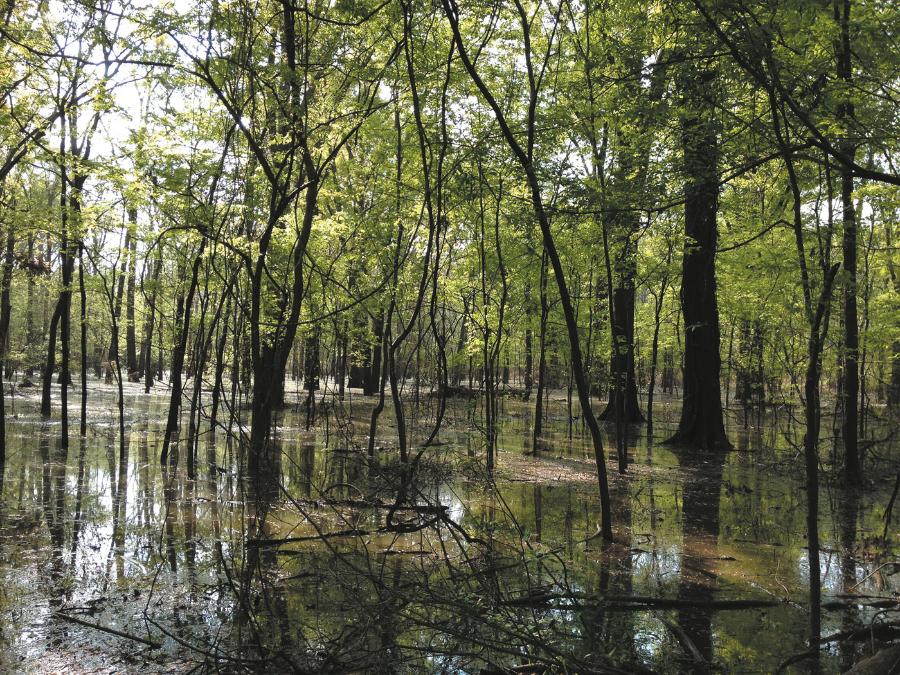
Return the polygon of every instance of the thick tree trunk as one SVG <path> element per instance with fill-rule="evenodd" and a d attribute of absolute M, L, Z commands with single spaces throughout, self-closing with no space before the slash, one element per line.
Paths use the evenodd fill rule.
<path fill-rule="evenodd" d="M 68 391 L 71 381 L 70 357 L 71 353 L 71 312 L 72 282 L 74 263 L 74 256 L 68 236 L 64 228 L 64 233 L 61 250 L 63 251 L 62 264 L 63 288 L 60 294 L 60 302 L 62 306 L 60 320 L 60 382 L 61 426 L 61 452 L 64 457 L 68 457 L 69 436 Z"/>
<path fill-rule="evenodd" d="M 685 180 L 685 246 L 683 255 L 681 301 L 684 324 L 684 371 L 683 404 L 678 428 L 670 443 L 689 445 L 704 449 L 726 449 L 731 446 L 725 435 L 720 386 L 720 333 L 716 291 L 715 258 L 717 239 L 718 176 L 717 171 L 718 143 L 714 108 L 710 101 L 716 78 L 714 72 L 697 67 L 684 71 L 681 80 L 686 106 L 681 122 Z"/>
<path fill-rule="evenodd" d="M 266 482 L 264 478 L 268 472 L 276 463 L 275 449 L 270 441 L 272 428 L 273 403 L 278 385 L 273 369 L 268 368 L 254 369 L 251 403 L 251 426 L 250 443 L 251 451 L 248 456 L 248 473 L 252 480 L 263 486 Z M 260 360 L 271 364 L 275 357 L 274 350 L 267 344 L 261 349 Z"/>
<path fill-rule="evenodd" d="M 156 376 L 157 380 L 162 380 L 164 369 L 164 347 L 163 349 L 165 331 L 164 318 L 163 314 L 160 311 L 158 330 L 159 338 L 157 341 L 157 358 L 155 366 Z"/>
<path fill-rule="evenodd" d="M 273 337 L 262 334 L 260 317 L 264 276 L 265 249 L 261 247 L 252 278 L 250 327 L 251 335 L 251 355 L 253 379 L 251 408 L 252 412 L 248 470 L 257 490 L 270 490 L 273 486 L 271 473 L 277 466 L 278 456 L 272 442 L 272 415 L 278 403 L 282 402 L 285 372 L 299 322 L 302 299 L 304 294 L 303 261 L 317 207 L 319 186 L 311 158 L 304 156 L 307 182 L 302 223 L 292 259 L 293 273 L 289 297 L 285 298 L 287 311 L 279 328 Z M 282 214 L 270 211 L 269 233 Z"/>

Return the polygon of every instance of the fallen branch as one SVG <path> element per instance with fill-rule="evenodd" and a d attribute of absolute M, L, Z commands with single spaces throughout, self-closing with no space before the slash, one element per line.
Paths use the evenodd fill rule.
<path fill-rule="evenodd" d="M 584 606 L 599 606 L 640 609 L 647 608 L 696 608 L 716 610 L 736 610 L 778 606 L 784 603 L 777 600 L 753 599 L 697 600 L 643 596 L 612 596 L 588 597 L 582 594 L 561 595 L 547 594 L 535 594 L 523 597 L 508 599 L 502 603 L 508 606 L 520 606 L 524 607 L 544 605 L 559 609 L 577 609 Z M 569 600 L 569 604 L 556 604 L 558 600 L 563 603 Z"/>
<path fill-rule="evenodd" d="M 819 645 L 828 644 L 834 642 L 841 642 L 848 641 L 855 642 L 873 639 L 881 641 L 893 640 L 900 637 L 900 622 L 891 622 L 889 623 L 878 623 L 866 627 L 841 631 L 821 638 L 818 642 Z"/>
<path fill-rule="evenodd" d="M 355 528 L 298 537 L 290 537 L 274 539 L 250 539 L 246 542 L 248 547 L 277 547 L 285 544 L 302 543 L 337 538 L 374 536 L 384 534 L 408 534 L 422 530 L 436 523 L 440 519 L 436 517 L 419 523 L 403 523 L 374 530 L 365 530 Z"/>
<path fill-rule="evenodd" d="M 144 644 L 153 649 L 159 649 L 162 645 L 160 643 L 96 623 L 88 621 L 57 611 L 52 614 L 63 620 L 110 634 L 115 636 Z"/>
<path fill-rule="evenodd" d="M 682 647 L 686 654 L 692 658 L 698 664 L 708 668 L 709 664 L 687 633 L 678 625 L 658 615 L 657 617 L 675 637 Z"/>
<path fill-rule="evenodd" d="M 307 499 L 293 499 L 295 503 L 313 508 L 332 507 L 338 507 L 362 509 L 392 509 L 400 511 L 410 511 L 418 513 L 442 513 L 447 511 L 450 507 L 443 505 L 434 505 L 428 504 L 424 505 L 410 504 L 405 504 L 401 506 L 397 506 L 392 503 L 377 502 L 365 500 L 349 499 L 332 500 L 332 499 L 319 500 Z"/>
<path fill-rule="evenodd" d="M 860 606 L 878 609 L 885 609 L 898 607 L 900 603 L 897 599 L 882 599 L 869 602 L 864 602 L 848 600 L 840 601 L 839 600 L 826 602 L 821 605 L 822 609 L 833 610 L 848 609 Z"/>

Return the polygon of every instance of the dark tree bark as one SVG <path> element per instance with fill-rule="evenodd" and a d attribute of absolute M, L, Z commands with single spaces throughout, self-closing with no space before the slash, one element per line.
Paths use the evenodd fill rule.
<path fill-rule="evenodd" d="M 163 349 L 165 331 L 164 318 L 163 314 L 160 311 L 158 330 L 159 338 L 157 341 L 157 351 L 155 369 L 157 379 L 162 381 L 164 369 L 164 347 Z"/>
<path fill-rule="evenodd" d="M 87 356 L 88 352 L 87 345 L 87 297 L 84 274 L 84 246 L 83 241 L 79 243 L 78 255 L 79 261 L 80 333 L 80 359 L 81 381 L 80 412 L 80 426 L 79 431 L 83 440 L 87 433 L 87 400 L 88 396 L 87 381 L 88 363 Z"/>
<path fill-rule="evenodd" d="M 843 404 L 842 435 L 845 453 L 844 477 L 849 484 L 858 485 L 861 481 L 861 470 L 858 443 L 859 354 L 859 339 L 857 297 L 857 220 L 853 203 L 854 181 L 851 166 L 842 162 L 840 172 L 843 232 L 842 245 L 843 252 L 844 332 Z M 840 37 L 836 44 L 837 76 L 845 84 L 849 86 L 852 79 L 850 32 L 851 0 L 836 0 L 834 4 L 834 17 L 840 28 Z M 837 106 L 837 117 L 847 127 L 854 116 L 854 105 L 848 100 L 843 100 Z M 856 146 L 851 140 L 843 140 L 840 144 L 841 151 L 851 163 L 855 162 Z"/>
<path fill-rule="evenodd" d="M 315 420 L 316 410 L 316 393 L 320 388 L 321 367 L 320 332 L 316 329 L 306 338 L 303 351 L 304 357 L 304 387 L 307 393 L 306 406 L 306 428 L 308 431 Z"/>
<path fill-rule="evenodd" d="M 2 284 L 0 291 L 0 486 L 3 482 L 2 477 L 3 467 L 6 457 L 6 424 L 5 401 L 5 383 L 3 379 L 3 375 L 8 357 L 8 350 L 7 343 L 12 309 L 11 300 L 11 288 L 13 272 L 15 236 L 13 225 L 7 225 L 6 240 L 0 284 Z"/>
<path fill-rule="evenodd" d="M 377 361 L 380 367 L 378 378 L 378 399 L 371 414 L 367 450 L 368 457 L 373 457 L 375 452 L 375 438 L 378 419 L 384 408 L 385 400 L 385 389 L 388 377 L 388 363 L 389 359 L 387 355 L 389 343 L 391 339 L 390 321 L 384 330 L 383 334 L 377 345 Z M 380 315 L 375 320 L 378 325 L 384 326 L 384 322 Z M 376 360 L 373 356 L 373 365 Z"/>
<path fill-rule="evenodd" d="M 157 242 L 157 257 L 152 264 L 151 289 L 148 301 L 148 312 L 144 328 L 144 336 L 141 359 L 143 366 L 144 387 L 145 393 L 149 393 L 154 383 L 153 343 L 156 312 L 156 304 L 158 295 L 159 277 L 162 266 L 162 242 Z M 159 338 L 161 342 L 162 335 Z"/>
<path fill-rule="evenodd" d="M 540 437 L 542 433 L 544 411 L 543 410 L 547 369 L 546 362 L 547 330 L 549 310 L 549 305 L 547 295 L 547 280 L 548 274 L 546 252 L 541 256 L 540 289 L 540 311 L 539 334 L 538 376 L 534 412 L 534 419 L 532 435 L 532 451 L 536 453 L 540 448 Z"/>
<path fill-rule="evenodd" d="M 372 395 L 381 391 L 382 369 L 382 364 L 384 348 L 383 344 L 385 339 L 384 320 L 381 313 L 377 313 L 373 321 L 373 333 L 376 340 L 374 345 L 370 348 L 369 369 L 365 376 L 364 391 L 364 395 Z"/>
<path fill-rule="evenodd" d="M 121 315 L 122 306 L 128 268 L 129 270 L 129 255 L 131 248 L 132 232 L 130 227 L 126 227 L 125 238 L 122 256 L 115 295 L 114 304 L 111 309 L 117 322 L 119 322 Z M 107 383 L 111 382 L 115 371 L 114 358 L 118 358 L 119 350 L 119 345 L 115 345 L 111 342 L 107 354 L 108 362 L 106 373 L 106 379 Z"/>
<path fill-rule="evenodd" d="M 304 288 L 302 266 L 317 206 L 319 190 L 318 177 L 308 153 L 305 157 L 307 183 L 302 222 L 292 261 L 293 275 L 289 310 L 277 334 L 272 337 L 260 335 L 260 317 L 265 257 L 265 247 L 261 246 L 251 282 L 251 360 L 253 376 L 251 409 L 252 413 L 248 472 L 259 487 L 265 487 L 262 482 L 277 459 L 271 443 L 272 416 L 279 399 L 283 399 L 284 376 L 299 322 L 301 304 Z M 270 213 L 269 231 L 270 235 L 281 213 Z M 290 15 L 289 21 L 293 23 L 293 14 L 285 8 L 285 12 Z"/>
<path fill-rule="evenodd" d="M 180 325 L 176 325 L 176 342 L 173 348 L 172 365 L 170 376 L 171 389 L 169 406 L 160 459 L 161 464 L 165 465 L 169 457 L 169 450 L 173 435 L 178 431 L 183 387 L 182 375 L 184 361 L 191 324 L 192 309 L 194 302 L 194 298 L 198 284 L 198 276 L 207 240 L 203 237 L 191 268 L 191 276 L 186 297 L 178 303 L 182 308 Z"/>
<path fill-rule="evenodd" d="M 208 309 L 210 301 L 209 282 L 209 269 L 204 273 L 204 285 L 200 303 L 200 313 L 192 357 L 193 367 L 193 388 L 190 399 L 189 420 L 189 428 L 185 448 L 187 456 L 187 462 L 188 478 L 196 479 L 197 433 L 199 429 L 199 420 L 203 379 L 209 348 L 212 341 L 212 336 L 224 298 L 224 294 L 219 300 L 215 315 L 209 323 L 209 334 L 206 330 Z"/>
<path fill-rule="evenodd" d="M 32 360 L 32 346 L 38 343 L 39 339 L 35 332 L 33 310 L 35 281 L 34 274 L 30 273 L 27 276 L 27 305 L 25 314 L 26 320 L 25 337 L 26 335 L 26 349 L 24 369 L 24 374 L 26 378 L 30 380 L 34 375 L 34 364 Z M 29 260 L 34 259 L 34 235 L 29 233 L 27 241 L 27 255 Z"/>
<path fill-rule="evenodd" d="M 653 408 L 657 369 L 658 359 L 658 347 L 662 313 L 665 301 L 665 295 L 669 281 L 668 272 L 663 276 L 658 293 L 654 293 L 654 329 L 651 347 L 651 362 L 647 398 L 647 413 L 646 418 L 648 429 L 652 430 L 653 426 Z M 669 248 L 669 255 L 666 260 L 666 265 L 668 266 L 671 254 L 671 245 Z"/>
<path fill-rule="evenodd" d="M 53 373 L 56 368 L 56 359 L 58 328 L 62 311 L 62 307 L 61 303 L 57 302 L 50 320 L 47 332 L 48 337 L 47 346 L 47 355 L 43 373 L 42 388 L 41 411 L 41 416 L 48 417 L 51 415 L 51 401 L 52 379 Z"/>
<path fill-rule="evenodd" d="M 887 395 L 887 405 L 892 408 L 900 406 L 900 338 L 893 340 L 891 348 L 891 372 Z M 888 271 L 895 293 L 900 294 L 900 276 L 893 262 L 892 256 L 887 256 Z M 893 251 L 893 224 L 890 219 L 885 219 L 885 242 L 888 249 Z"/>
<path fill-rule="evenodd" d="M 129 227 L 131 235 L 127 253 L 128 257 L 126 287 L 126 370 L 130 380 L 140 376 L 136 346 L 135 301 L 136 246 L 137 242 L 136 230 L 137 222 L 137 211 L 134 207 L 128 211 Z"/>
<path fill-rule="evenodd" d="M 610 362 L 611 372 L 619 374 L 623 381 L 622 386 L 613 386 L 609 388 L 609 396 L 606 408 L 597 418 L 606 421 L 613 421 L 617 419 L 617 411 L 622 408 L 626 424 L 644 421 L 638 400 L 635 374 L 634 341 L 635 290 L 633 274 L 630 274 L 630 281 L 619 279 L 620 284 L 613 290 L 614 320 L 612 327 L 613 344 L 623 346 L 613 350 Z M 624 401 L 618 402 L 618 393 L 620 389 L 624 390 Z"/>
<path fill-rule="evenodd" d="M 217 425 L 218 411 L 223 390 L 223 379 L 225 367 L 225 350 L 227 343 L 229 322 L 231 315 L 231 294 L 228 292 L 222 321 L 220 325 L 218 338 L 216 343 L 214 371 L 214 381 L 212 391 L 210 418 L 210 432 L 214 435 Z"/>
<path fill-rule="evenodd" d="M 347 325 L 346 321 L 341 321 L 340 326 L 337 330 L 338 331 L 337 342 L 337 360 L 336 375 L 338 390 L 338 397 L 341 402 L 345 399 L 345 391 L 347 375 L 348 356 L 347 352 L 348 348 Z"/>
<path fill-rule="evenodd" d="M 716 290 L 715 257 L 717 242 L 718 175 L 717 171 L 718 155 L 717 127 L 712 95 L 716 84 L 716 74 L 712 71 L 695 64 L 683 71 L 680 80 L 685 110 L 680 121 L 685 181 L 685 244 L 682 267 L 681 303 L 684 320 L 684 374 L 682 410 L 678 428 L 670 443 L 689 445 L 704 449 L 726 449 L 731 447 L 725 433 L 720 388 L 720 333 Z"/>
<path fill-rule="evenodd" d="M 533 339 L 532 316 L 532 294 L 531 281 L 526 281 L 524 292 L 524 299 L 525 319 L 526 327 L 524 339 L 524 371 L 523 375 L 524 397 L 526 401 L 530 398 L 533 387 Z"/>

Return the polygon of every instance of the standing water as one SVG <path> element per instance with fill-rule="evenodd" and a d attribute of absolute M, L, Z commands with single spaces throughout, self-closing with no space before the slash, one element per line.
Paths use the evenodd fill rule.
<path fill-rule="evenodd" d="M 893 485 L 890 448 L 880 448 L 867 488 L 857 494 L 825 482 L 820 518 L 823 637 L 819 661 L 791 659 L 807 650 L 808 579 L 803 478 L 796 458 L 802 439 L 786 414 L 766 416 L 755 427 L 731 418 L 733 453 L 697 453 L 666 446 L 676 409 L 663 400 L 654 431 L 632 427 L 627 476 L 614 472 L 614 441 L 606 438 L 613 497 L 614 542 L 602 542 L 592 448 L 577 419 L 570 428 L 563 400 L 553 400 L 538 450 L 531 448 L 530 405 L 504 399 L 498 461 L 492 482 L 483 473 L 483 436 L 472 401 L 452 401 L 437 444 L 412 452 L 412 470 L 400 467 L 391 448 L 390 408 L 381 418 L 377 456 L 368 458 L 364 441 L 373 400 L 361 397 L 323 407 L 310 431 L 305 408 L 287 409 L 278 417 L 277 455 L 263 486 L 242 476 L 241 428 L 200 433 L 195 440 L 198 475 L 190 481 L 184 468 L 191 439 L 182 436 L 174 447 L 177 465 L 162 467 L 159 460 L 167 399 L 127 388 L 126 453 L 120 454 L 114 389 L 97 386 L 91 395 L 89 434 L 62 453 L 57 420 L 41 420 L 32 396 L 16 396 L 0 507 L 0 672 L 546 672 L 776 672 L 842 672 L 897 631 L 896 527 L 883 539 L 885 510 Z M 431 410 L 407 411 L 422 430 L 429 426 Z"/>

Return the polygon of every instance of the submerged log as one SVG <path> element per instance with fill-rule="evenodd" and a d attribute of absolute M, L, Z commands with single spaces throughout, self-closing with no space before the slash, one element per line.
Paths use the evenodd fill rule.
<path fill-rule="evenodd" d="M 604 606 L 608 608 L 616 608 L 640 610 L 650 608 L 701 608 L 715 610 L 739 610 L 778 606 L 784 603 L 778 600 L 762 599 L 728 599 L 708 601 L 644 596 L 609 596 L 587 597 L 582 594 L 534 594 L 523 597 L 506 600 L 503 604 L 510 606 L 532 607 L 545 606 L 557 609 L 577 609 L 594 606 Z"/>
<path fill-rule="evenodd" d="M 896 645 L 879 650 L 873 655 L 858 662 L 845 675 L 880 675 L 887 674 L 894 675 L 900 672 L 900 645 Z"/>

